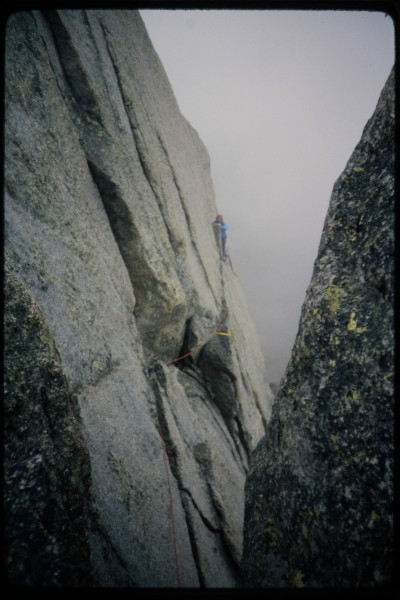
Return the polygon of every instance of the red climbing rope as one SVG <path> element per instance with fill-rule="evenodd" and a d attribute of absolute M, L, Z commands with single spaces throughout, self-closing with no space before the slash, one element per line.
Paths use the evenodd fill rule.
<path fill-rule="evenodd" d="M 193 348 L 191 351 L 186 354 L 179 357 L 175 359 L 170 360 L 167 364 L 170 365 L 183 359 L 189 356 L 191 356 L 194 350 Z"/>
<path fill-rule="evenodd" d="M 158 424 L 159 431 L 162 442 L 163 448 L 164 463 L 167 476 L 169 493 L 170 505 L 170 514 L 172 529 L 173 538 L 176 569 L 177 584 L 179 588 L 180 586 L 179 565 L 178 556 L 176 534 L 175 523 L 175 519 L 173 507 L 173 503 L 171 485 L 170 481 L 168 463 L 166 450 L 165 443 L 162 432 L 160 424 Z"/>
<path fill-rule="evenodd" d="M 178 587 L 180 587 L 179 565 L 177 545 L 175 521 L 175 517 L 173 507 L 173 502 L 170 478 L 169 473 L 169 468 L 166 448 L 160 424 L 158 423 L 159 432 L 162 442 L 165 468 L 167 475 L 169 493 L 170 507 L 170 514 L 173 538 L 176 567 L 176 574 Z M 229 310 L 225 309 L 219 321 L 218 321 L 210 335 L 204 340 L 195 345 L 189 352 L 170 361 L 166 364 L 170 365 L 192 355 L 194 351 L 206 344 L 214 333 L 220 335 L 230 335 L 230 332 L 220 332 L 219 329 L 226 318 Z"/>

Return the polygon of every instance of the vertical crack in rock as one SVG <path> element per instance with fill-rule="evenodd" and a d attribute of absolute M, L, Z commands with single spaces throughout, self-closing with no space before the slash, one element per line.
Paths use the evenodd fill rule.
<path fill-rule="evenodd" d="M 97 122 L 100 126 L 104 127 L 99 110 L 98 102 L 91 85 L 86 71 L 82 63 L 81 58 L 75 46 L 67 26 L 57 10 L 44 10 L 43 14 L 47 21 L 53 34 L 54 43 L 59 55 L 60 63 L 65 79 L 69 86 L 73 97 L 75 101 L 75 109 L 86 113 L 89 117 Z M 87 33 L 89 34 L 91 28 L 87 25 Z M 85 11 L 82 11 L 83 16 Z"/>
<path fill-rule="evenodd" d="M 201 521 L 210 533 L 220 538 L 223 543 L 224 556 L 229 565 L 231 572 L 238 576 L 238 564 L 235 560 L 235 549 L 231 547 L 230 540 L 224 533 L 224 529 L 220 526 L 216 527 L 205 515 L 197 504 L 190 490 L 180 487 L 180 491 L 183 494 L 182 501 L 186 516 L 193 555 L 196 561 L 201 587 L 207 587 L 207 577 L 202 566 L 202 555 L 204 553 L 199 545 L 198 537 L 196 533 L 197 528 L 193 519 L 193 510 L 189 507 L 189 503 L 201 520 Z M 208 482 L 209 495 L 213 502 L 217 515 L 219 514 L 218 503 L 215 497 L 212 486 Z M 224 515 L 220 513 L 221 523 L 224 521 Z M 207 479 L 207 472 L 204 477 Z"/>
<path fill-rule="evenodd" d="M 240 397 L 240 391 L 236 375 L 227 366 L 230 354 L 227 350 L 228 342 L 214 343 L 215 333 L 215 325 L 206 330 L 206 323 L 195 316 L 187 320 L 183 341 L 178 360 L 174 363 L 177 368 L 184 371 L 193 366 L 198 370 L 205 388 L 218 409 L 227 425 L 236 449 L 240 457 L 241 463 L 247 466 L 250 450 L 238 413 L 241 402 Z M 224 323 L 229 313 L 226 308 L 221 313 L 226 316 L 221 319 L 217 327 L 219 329 L 224 328 Z"/>
<path fill-rule="evenodd" d="M 190 542 L 193 556 L 195 563 L 198 576 L 199 580 L 200 588 L 207 588 L 207 580 L 203 571 L 201 567 L 201 554 L 199 551 L 195 530 L 196 530 L 191 518 L 191 512 L 188 506 L 188 502 L 192 502 L 192 498 L 190 494 L 190 499 L 186 499 L 183 495 L 182 502 L 185 513 L 185 517 L 187 522 Z M 187 490 L 182 490 L 183 494 L 187 493 Z M 197 511 L 200 515 L 201 517 L 201 512 Z"/>
<path fill-rule="evenodd" d="M 184 196 L 181 190 L 176 172 L 168 153 L 167 149 L 159 133 L 157 133 L 158 141 L 159 139 L 160 146 L 163 151 L 170 168 L 174 184 L 177 191 L 181 206 L 184 213 L 187 226 L 189 232 L 193 232 L 190 215 L 187 209 L 185 201 Z M 195 250 L 196 255 L 199 261 L 203 271 L 204 277 L 208 284 L 209 288 L 213 291 L 213 287 L 211 285 L 206 268 L 203 261 L 202 254 L 192 234 L 190 238 L 192 244 Z M 218 300 L 215 296 L 216 303 L 218 306 Z"/>
<path fill-rule="evenodd" d="M 255 406 L 259 414 L 264 426 L 264 428 L 266 428 L 268 424 L 268 422 L 266 418 L 261 409 L 260 400 L 259 396 L 258 395 L 255 391 L 250 391 L 247 380 L 247 379 L 242 372 L 241 377 L 241 379 L 243 387 L 249 397 L 252 393 L 254 396 L 255 402 Z M 240 364 L 239 357 L 238 359 L 238 363 Z"/>
<path fill-rule="evenodd" d="M 111 229 L 131 279 L 133 290 L 139 292 L 145 288 L 145 286 L 138 284 L 138 279 L 137 272 L 143 270 L 143 279 L 149 281 L 149 285 L 153 278 L 149 269 L 146 269 L 146 264 L 143 260 L 137 242 L 140 236 L 129 208 L 125 202 L 117 185 L 99 166 L 90 160 L 88 160 L 88 167 L 99 192 L 104 208 L 108 217 Z M 136 268 L 139 263 L 141 268 Z"/>
<path fill-rule="evenodd" d="M 236 448 L 245 464 L 247 464 L 248 456 L 243 454 L 243 452 L 248 453 L 247 444 L 243 445 L 239 435 L 237 420 L 238 409 L 240 401 L 240 395 L 236 376 L 232 370 L 231 365 L 231 359 L 229 347 L 229 341 L 222 336 L 214 335 L 201 349 L 196 363 L 203 374 L 206 383 L 208 387 L 212 392 L 212 398 L 219 410 L 223 418 L 234 441 Z"/>
<path fill-rule="evenodd" d="M 181 245 L 181 241 L 176 236 L 165 215 L 165 207 L 154 179 L 154 167 L 151 171 L 147 158 L 148 152 L 137 121 L 134 117 L 134 108 L 131 101 L 127 98 L 121 75 L 116 61 L 114 57 L 110 39 L 110 35 L 103 21 L 101 23 L 104 34 L 107 50 L 117 78 L 120 93 L 130 125 L 133 138 L 142 170 L 145 177 L 159 206 L 159 211 L 164 223 L 170 242 L 171 247 L 177 254 Z M 187 228 L 190 233 L 193 231 L 190 215 L 188 212 L 175 169 L 169 157 L 168 151 L 159 132 L 154 132 L 159 143 L 159 147 L 163 153 L 165 161 L 168 166 L 175 187 L 186 222 Z M 218 299 L 209 279 L 208 273 L 203 261 L 202 254 L 192 234 L 190 234 L 190 240 L 202 269 L 203 274 L 209 288 L 214 296 L 216 304 L 218 304 Z"/>
<path fill-rule="evenodd" d="M 248 441 L 243 428 L 242 425 L 239 415 L 235 415 L 234 419 L 236 423 L 236 428 L 238 440 L 240 442 L 239 447 L 241 450 L 242 448 L 247 452 L 243 459 L 246 459 L 246 465 L 248 464 L 248 460 L 250 456 L 250 451 L 248 445 Z"/>
<path fill-rule="evenodd" d="M 166 416 L 163 405 L 163 394 L 166 393 L 162 386 L 161 382 L 165 380 L 163 369 L 159 364 L 155 364 L 150 370 L 153 387 L 155 393 L 157 410 L 157 419 L 163 446 L 166 453 L 167 461 L 166 469 L 169 469 L 177 484 L 179 490 L 190 497 L 192 506 L 194 506 L 196 511 L 201 515 L 201 512 L 193 500 L 192 494 L 185 488 L 183 479 L 179 467 L 179 452 L 174 443 L 175 436 L 169 429 Z M 193 525 L 185 498 L 181 494 L 181 499 L 183 507 L 193 555 L 201 587 L 205 587 L 204 576 L 200 564 L 199 550 L 196 541 L 196 529 Z M 208 520 L 201 516 L 202 522 L 212 531 L 216 531 Z M 171 530 L 175 526 L 171 522 Z M 179 558 L 177 558 L 179 569 Z M 173 506 L 170 510 L 173 511 Z"/>
<path fill-rule="evenodd" d="M 208 444 L 196 439 L 191 450 L 186 446 L 190 444 L 187 432 L 182 431 L 182 423 L 178 422 L 173 412 L 180 409 L 175 406 L 168 406 L 171 391 L 172 379 L 161 362 L 152 366 L 152 381 L 157 403 L 158 421 L 161 428 L 171 471 L 181 492 L 182 505 L 185 511 L 187 525 L 199 574 L 200 581 L 204 581 L 206 571 L 204 566 L 211 558 L 206 556 L 200 541 L 203 536 L 208 537 L 211 533 L 215 538 L 220 550 L 224 554 L 220 558 L 234 578 L 237 578 L 240 555 L 235 537 L 226 525 L 226 513 L 227 507 L 220 493 L 217 489 L 218 485 L 214 471 L 214 458 Z M 178 388 L 176 388 L 175 401 L 177 401 Z M 192 490 L 197 490 L 195 495 Z"/>
<path fill-rule="evenodd" d="M 161 216 L 163 220 L 169 238 L 170 244 L 173 249 L 177 247 L 177 242 L 170 227 L 165 218 L 157 191 L 154 185 L 153 180 L 146 161 L 146 154 L 144 146 L 144 141 L 141 136 L 139 127 L 133 115 L 133 109 L 131 101 L 127 98 L 119 69 L 114 57 L 110 41 L 110 35 L 104 21 L 100 21 L 103 32 L 107 50 L 111 63 L 113 67 L 118 85 L 119 91 L 130 126 L 135 146 L 142 171 L 159 206 Z"/>
<path fill-rule="evenodd" d="M 174 354 L 179 335 L 179 323 L 184 321 L 186 310 L 186 301 L 184 293 L 173 267 L 172 238 L 161 211 L 156 219 L 150 208 L 145 210 L 141 219 L 148 221 L 150 231 L 145 234 L 143 228 L 137 227 L 133 212 L 137 203 L 141 201 L 147 204 L 146 191 L 137 191 L 131 195 L 129 179 L 134 175 L 126 169 L 116 173 L 114 163 L 106 160 L 104 153 L 113 142 L 101 115 L 101 92 L 96 93 L 69 32 L 69 23 L 55 11 L 47 11 L 46 16 L 53 32 L 60 62 L 66 78 L 69 82 L 74 102 L 70 108 L 72 119 L 76 126 L 92 177 L 97 187 L 115 239 L 130 277 L 136 301 L 134 313 L 147 358 L 166 358 Z M 122 102 L 126 102 L 120 75 L 107 41 L 107 31 L 100 19 L 106 49 L 116 77 Z M 163 220 L 169 237 L 171 253 L 161 251 L 162 241 L 159 218 Z M 132 149 L 137 152 L 139 162 L 143 165 L 139 139 L 134 136 L 134 127 L 131 127 Z M 90 31 L 90 37 L 98 55 L 98 50 L 86 13 L 83 22 Z M 152 240 L 151 228 L 158 230 L 158 236 Z M 158 323 L 154 322 L 154 313 L 158 314 Z M 125 105 L 125 113 L 130 117 Z M 171 323 L 176 327 L 171 331 Z"/>
<path fill-rule="evenodd" d="M 213 400 L 218 408 L 227 426 L 243 464 L 247 466 L 248 456 L 248 450 L 246 442 L 241 436 L 240 420 L 238 416 L 238 410 L 240 402 L 240 397 L 236 375 L 228 368 L 215 359 L 214 352 L 211 361 L 207 353 L 206 347 L 199 357 L 199 364 L 208 386 L 213 392 Z"/>
<path fill-rule="evenodd" d="M 199 506 L 196 502 L 194 497 L 190 490 L 180 485 L 179 488 L 180 492 L 186 494 L 205 526 L 210 532 L 218 534 L 222 532 L 220 526 L 215 526 L 205 515 L 201 510 Z"/>

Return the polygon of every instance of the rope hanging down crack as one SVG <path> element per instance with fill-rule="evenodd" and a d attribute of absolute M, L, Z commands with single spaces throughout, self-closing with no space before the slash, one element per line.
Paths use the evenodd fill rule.
<path fill-rule="evenodd" d="M 164 463 L 167 476 L 169 496 L 170 508 L 169 506 L 174 549 L 176 569 L 177 586 L 180 587 L 180 583 L 179 564 L 177 544 L 176 529 L 171 484 L 168 465 L 169 467 L 167 452 L 164 438 L 162 433 L 162 429 L 160 423 L 158 423 L 159 434 L 162 442 Z M 166 364 L 170 365 L 184 358 L 192 355 L 197 350 L 206 344 L 211 339 L 214 334 L 231 336 L 230 332 L 223 332 L 219 331 L 228 314 L 228 309 L 225 309 L 219 321 L 218 321 L 210 335 L 204 340 L 195 345 L 188 353 L 170 361 Z"/>

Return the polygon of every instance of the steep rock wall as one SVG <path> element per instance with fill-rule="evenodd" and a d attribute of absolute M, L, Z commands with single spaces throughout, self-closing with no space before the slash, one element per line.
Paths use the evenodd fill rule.
<path fill-rule="evenodd" d="M 83 446 L 82 458 L 87 489 L 64 490 L 65 497 L 73 493 L 81 535 L 71 542 L 69 556 L 86 556 L 81 573 L 69 581 L 74 586 L 92 579 L 94 585 L 118 587 L 231 586 L 236 584 L 241 553 L 245 479 L 249 456 L 264 433 L 272 400 L 257 335 L 238 282 L 229 263 L 220 261 L 210 223 L 217 213 L 207 153 L 196 132 L 181 115 L 164 72 L 137 11 L 97 10 L 15 12 L 7 23 L 5 65 L 5 262 L 18 292 L 37 307 L 66 384 L 66 391 L 80 408 L 68 416 Z M 42 507 L 47 519 L 45 536 L 26 540 L 19 554 L 24 527 L 30 528 L 28 512 L 22 528 L 11 518 L 9 526 L 12 560 L 20 569 L 8 571 L 15 584 L 29 584 L 33 568 L 25 557 L 59 532 L 58 513 Z M 30 419 L 33 390 L 27 385 L 18 389 L 18 402 L 9 404 L 21 413 L 7 417 L 10 448 L 25 429 L 33 440 L 41 435 L 42 425 Z M 46 554 L 48 568 L 37 585 L 63 585 L 69 571 L 57 568 L 50 578 L 51 561 L 58 566 L 57 549 Z M 22 346 L 10 335 L 5 352 L 35 366 L 35 348 Z M 39 494 L 34 471 L 25 501 L 34 507 L 45 502 L 46 494 Z M 19 495 L 19 478 L 7 480 L 10 507 Z M 21 457 L 9 450 L 4 458 L 11 472 Z M 42 464 L 49 478 L 54 478 L 54 462 L 46 454 Z M 23 461 L 33 461 L 39 450 L 24 448 Z M 10 308 L 9 318 L 18 328 L 21 316 Z M 54 442 L 62 452 L 61 433 L 53 429 Z M 71 470 L 78 469 L 76 455 L 69 454 Z M 43 392 L 52 399 L 44 373 Z"/>
<path fill-rule="evenodd" d="M 393 562 L 394 368 L 394 76 L 392 72 L 381 95 L 377 107 L 343 173 L 335 183 L 311 282 L 306 295 L 294 348 L 274 406 L 266 434 L 253 454 L 246 484 L 243 568 L 243 585 L 253 587 L 361 587 L 380 586 L 390 582 Z"/>

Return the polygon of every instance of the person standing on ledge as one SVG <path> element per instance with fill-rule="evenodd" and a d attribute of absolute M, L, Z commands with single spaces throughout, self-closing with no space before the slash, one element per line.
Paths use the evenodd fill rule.
<path fill-rule="evenodd" d="M 226 255 L 226 246 L 227 230 L 227 226 L 223 219 L 222 215 L 218 214 L 212 224 L 214 231 L 216 239 L 220 252 L 220 258 L 225 261 Z"/>

